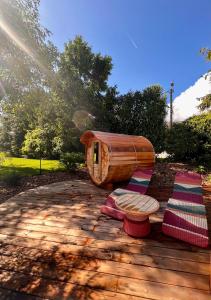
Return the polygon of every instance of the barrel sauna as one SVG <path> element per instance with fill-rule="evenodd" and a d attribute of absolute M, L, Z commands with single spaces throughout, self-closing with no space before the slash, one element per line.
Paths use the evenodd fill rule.
<path fill-rule="evenodd" d="M 136 136 L 96 131 L 87 131 L 81 136 L 80 141 L 86 146 L 86 160 L 88 171 L 93 182 L 97 185 L 103 185 L 109 183 L 124 181 L 130 178 L 137 167 L 145 168 L 149 168 L 153 167 L 155 160 L 155 154 L 153 146 L 149 140 L 142 136 Z"/>

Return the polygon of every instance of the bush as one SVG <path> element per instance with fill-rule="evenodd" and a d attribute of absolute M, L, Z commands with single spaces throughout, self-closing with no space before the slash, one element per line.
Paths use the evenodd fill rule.
<path fill-rule="evenodd" d="M 188 161 L 192 159 L 197 155 L 198 151 L 199 143 L 197 135 L 193 134 L 192 130 L 183 122 L 184 123 L 175 123 L 172 128 L 168 131 L 166 139 L 166 149 L 167 153 L 169 153 L 175 161 Z"/>
<path fill-rule="evenodd" d="M 209 166 L 211 161 L 211 113 L 207 113 L 191 117 L 183 122 L 179 123 L 175 123 L 172 128 L 168 131 L 166 139 L 166 151 L 177 161 L 185 161 L 195 163 L 199 163 L 206 166 Z"/>
<path fill-rule="evenodd" d="M 200 165 L 195 168 L 195 172 L 196 172 L 200 174 L 206 174 L 207 172 L 206 168 L 204 166 Z"/>
<path fill-rule="evenodd" d="M 77 169 L 80 164 L 84 163 L 84 154 L 79 152 L 79 153 L 72 152 L 69 152 L 62 154 L 60 158 L 60 162 L 64 165 L 67 170 L 73 171 Z"/>
<path fill-rule="evenodd" d="M 5 185 L 13 187 L 18 186 L 20 184 L 21 176 L 21 175 L 16 172 L 9 172 L 9 173 L 2 175 L 1 180 Z"/>

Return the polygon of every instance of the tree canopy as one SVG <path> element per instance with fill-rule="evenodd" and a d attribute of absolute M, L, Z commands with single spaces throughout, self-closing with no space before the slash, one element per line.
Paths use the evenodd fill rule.
<path fill-rule="evenodd" d="M 201 98 L 200 99 L 201 102 L 200 103 L 198 106 L 198 108 L 201 110 L 199 111 L 205 112 L 203 111 L 210 110 L 211 108 L 211 94 L 209 94 Z"/>
<path fill-rule="evenodd" d="M 142 91 L 130 92 L 117 98 L 116 111 L 114 123 L 112 128 L 115 132 L 119 132 L 127 134 L 142 135 L 150 139 L 154 146 L 157 151 L 162 151 L 164 146 L 164 137 L 166 125 L 165 121 L 166 111 L 166 97 L 161 86 L 155 85 L 150 87 L 146 88 Z"/>
<path fill-rule="evenodd" d="M 134 92 L 130 91 L 124 95 L 120 95 L 116 86 L 110 86 L 108 80 L 113 68 L 111 56 L 94 53 L 91 47 L 80 35 L 64 44 L 64 50 L 60 52 L 49 40 L 50 32 L 39 23 L 39 0 L 1 0 L 0 5 L 0 37 L 1 41 L 0 50 L 0 91 L 1 125 L 0 130 L 1 148 L 7 150 L 16 155 L 26 154 L 32 157 L 39 157 L 41 152 L 44 157 L 53 158 L 58 157 L 63 153 L 81 150 L 79 138 L 83 131 L 87 129 L 93 129 L 146 136 L 152 141 L 157 151 L 162 151 L 164 143 L 166 104 L 166 100 L 161 86 L 153 86 Z"/>
<path fill-rule="evenodd" d="M 207 112 L 196 116 L 191 117 L 183 122 L 174 124 L 172 129 L 168 131 L 166 139 L 166 148 L 168 153 L 172 154 L 175 160 L 184 161 L 191 161 L 196 162 L 196 160 L 201 163 L 211 166 L 211 112 Z"/>

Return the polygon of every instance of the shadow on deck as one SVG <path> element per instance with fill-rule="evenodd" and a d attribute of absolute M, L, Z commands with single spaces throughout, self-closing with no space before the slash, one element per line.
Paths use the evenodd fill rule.
<path fill-rule="evenodd" d="M 163 235 L 161 229 L 163 209 L 151 217 L 152 231 L 149 237 L 145 239 L 135 239 L 127 236 L 122 229 L 122 223 L 100 214 L 99 208 L 109 192 L 96 187 L 87 181 L 75 180 L 43 186 L 20 194 L 0 205 L 0 256 L 0 299 L 18 299 L 29 300 L 47 299 L 120 300 L 156 299 L 161 300 L 178 299 L 210 299 L 210 250 L 198 248 Z M 155 187 L 151 186 L 149 192 L 152 196 L 157 195 L 160 200 L 164 200 L 171 194 L 171 187 L 162 187 L 160 195 Z M 210 189 L 206 188 L 204 199 L 207 207 L 209 227 L 211 224 L 211 202 Z"/>

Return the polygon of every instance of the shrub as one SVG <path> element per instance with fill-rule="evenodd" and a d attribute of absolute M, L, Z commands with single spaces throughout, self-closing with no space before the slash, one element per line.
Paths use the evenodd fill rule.
<path fill-rule="evenodd" d="M 68 153 L 63 153 L 60 158 L 61 163 L 64 165 L 66 169 L 71 171 L 76 170 L 79 165 L 83 163 L 84 163 L 84 154 L 79 152 L 80 153 L 72 152 L 66 152 Z"/>
<path fill-rule="evenodd" d="M 194 158 L 198 152 L 199 141 L 197 135 L 193 134 L 192 130 L 184 122 L 182 123 L 175 123 L 172 128 L 168 131 L 166 139 L 166 151 L 172 156 L 174 160 L 179 161 L 186 161 L 190 160 Z"/>
<path fill-rule="evenodd" d="M 19 185 L 20 184 L 21 176 L 21 175 L 16 172 L 12 171 L 14 172 L 10 172 L 6 174 L 2 175 L 1 179 L 4 184 L 8 186 L 14 187 Z"/>
<path fill-rule="evenodd" d="M 199 163 L 206 166 L 209 166 L 211 161 L 211 113 L 205 113 L 190 118 L 183 122 L 179 123 L 175 123 L 172 128 L 168 131 L 166 139 L 166 151 L 171 154 L 174 160 L 181 161 L 188 161 L 194 163 Z"/>
<path fill-rule="evenodd" d="M 30 158 L 41 158 L 39 157 L 46 158 L 55 158 L 54 153 L 54 144 L 54 134 L 53 129 L 52 129 L 47 126 L 43 128 L 38 127 L 32 130 L 27 131 L 23 145 L 21 150 L 23 155 L 27 155 Z"/>
<path fill-rule="evenodd" d="M 196 167 L 195 170 L 197 173 L 202 174 L 206 174 L 207 171 L 205 167 L 201 165 L 200 165 Z"/>

